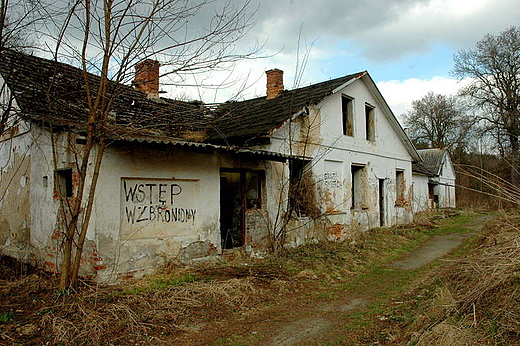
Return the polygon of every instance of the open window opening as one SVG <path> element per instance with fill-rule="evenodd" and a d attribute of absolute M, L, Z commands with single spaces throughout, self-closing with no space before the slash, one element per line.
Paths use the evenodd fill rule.
<path fill-rule="evenodd" d="M 289 210 L 293 212 L 296 216 L 301 217 L 309 216 L 312 217 L 319 213 L 319 209 L 316 205 L 315 187 L 312 179 L 311 166 L 311 162 L 307 160 L 295 159 L 291 159 L 289 162 L 290 177 L 289 194 Z"/>
<path fill-rule="evenodd" d="M 365 116 L 366 136 L 366 140 L 371 141 L 375 141 L 375 137 L 374 116 L 374 107 L 368 104 L 365 104 Z"/>
<path fill-rule="evenodd" d="M 385 220 L 386 216 L 385 211 L 385 183 L 385 179 L 378 179 L 379 184 L 379 190 L 378 188 L 379 196 L 379 211 L 380 227 L 384 227 L 385 225 Z"/>
<path fill-rule="evenodd" d="M 221 244 L 223 249 L 229 249 L 243 246 L 245 241 L 246 219 L 246 211 L 248 210 L 261 208 L 261 191 L 263 172 L 259 171 L 250 171 L 235 169 L 222 169 L 220 175 L 220 218 Z"/>
<path fill-rule="evenodd" d="M 403 170 L 396 170 L 396 185 L 395 189 L 396 193 L 396 204 L 397 206 L 401 206 L 404 204 L 405 200 L 405 174 Z"/>
<path fill-rule="evenodd" d="M 431 183 L 428 183 L 428 191 L 429 207 L 431 208 L 435 208 L 435 195 L 434 191 L 435 185 Z"/>
<path fill-rule="evenodd" d="M 69 169 L 60 169 L 55 171 L 56 183 L 55 187 L 61 197 L 72 197 L 73 195 L 72 169 L 68 168 Z"/>
<path fill-rule="evenodd" d="M 343 130 L 343 134 L 349 136 L 354 136 L 354 128 L 353 105 L 353 99 L 347 96 L 343 95 L 342 96 L 342 112 Z"/>
<path fill-rule="evenodd" d="M 351 209 L 360 209 L 364 208 L 365 204 L 364 197 L 365 193 L 364 192 L 365 186 L 364 179 L 365 165 L 351 165 L 351 187 L 352 185 L 351 192 L 352 199 Z"/>

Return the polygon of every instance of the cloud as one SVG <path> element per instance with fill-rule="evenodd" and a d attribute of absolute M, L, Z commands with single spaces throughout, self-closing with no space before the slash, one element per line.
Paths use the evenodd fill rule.
<path fill-rule="evenodd" d="M 495 33 L 504 30 L 507 26 L 520 23 L 518 17 L 511 9 L 518 6 L 516 0 L 507 0 L 497 1 L 487 0 L 457 1 L 433 0 L 426 4 L 419 4 L 410 8 L 404 13 L 390 22 L 379 25 L 364 31 L 356 35 L 356 41 L 363 46 L 365 56 L 379 61 L 398 58 L 405 54 L 419 52 L 427 50 L 435 43 L 442 43 L 457 49 L 467 46 L 471 46 L 488 32 Z"/>
<path fill-rule="evenodd" d="M 285 71 L 285 87 L 291 90 L 295 85 L 295 68 L 298 48 L 302 52 L 316 39 L 304 76 L 297 86 L 304 86 L 363 69 L 379 70 L 378 76 L 382 75 L 381 68 L 390 71 L 383 74 L 388 81 L 380 83 L 396 115 L 408 111 L 412 100 L 417 99 L 430 90 L 441 93 L 453 93 L 458 87 L 455 79 L 441 77 L 424 79 L 448 69 L 438 67 L 440 54 L 451 55 L 454 50 L 472 46 L 488 32 L 496 34 L 510 25 L 520 24 L 520 20 L 513 9 L 518 7 L 517 0 L 388 0 L 383 3 L 379 0 L 320 0 L 266 0 L 256 3 L 252 0 L 250 11 L 257 10 L 253 19 L 256 23 L 244 39 L 237 43 L 236 52 L 246 51 L 257 43 L 265 43 L 263 54 L 273 56 L 263 59 L 240 62 L 222 71 L 216 71 L 210 76 L 198 76 L 198 80 L 186 83 L 192 85 L 204 82 L 215 85 L 230 80 L 229 73 L 239 82 L 233 86 L 209 90 L 180 88 L 178 82 L 170 95 L 186 95 L 190 98 L 203 98 L 206 102 L 223 101 L 233 98 L 239 89 L 249 86 L 238 99 L 262 96 L 265 92 L 265 71 L 275 67 Z M 191 28 L 206 27 L 211 17 L 226 1 L 219 0 L 202 8 L 201 12 L 189 22 Z M 414 57 L 411 62 L 418 62 L 418 69 L 412 72 L 401 68 L 410 56 Z M 412 73 L 422 79 L 407 79 Z M 236 0 L 237 7 L 246 0 Z M 301 43 L 297 41 L 301 30 Z"/>
<path fill-rule="evenodd" d="M 440 94 L 447 95 L 452 95 L 457 93 L 459 89 L 469 83 L 469 78 L 461 81 L 457 79 L 438 76 L 428 80 L 413 78 L 402 80 L 398 80 L 382 81 L 377 83 L 378 88 L 394 113 L 402 122 L 402 114 L 407 113 L 411 109 L 411 105 L 413 101 L 421 98 L 430 91 Z"/>
<path fill-rule="evenodd" d="M 383 3 L 379 0 L 368 0 L 364 1 L 352 0 L 339 1 L 335 0 L 302 0 L 298 1 L 284 0 L 264 0 L 260 3 L 256 17 L 257 24 L 251 33 L 252 38 L 261 42 L 267 41 L 266 49 L 271 52 L 284 48 L 284 52 L 291 53 L 296 50 L 299 29 L 303 24 L 302 34 L 309 40 L 318 39 L 318 45 L 324 46 L 337 45 L 345 40 L 352 40 L 357 48 L 361 49 L 363 56 L 374 61 L 385 61 L 394 60 L 411 53 L 419 53 L 429 50 L 432 45 L 440 43 L 448 45 L 456 49 L 472 45 L 486 33 L 497 33 L 510 25 L 520 24 L 520 20 L 513 8 L 518 8 L 517 0 L 388 0 Z"/>

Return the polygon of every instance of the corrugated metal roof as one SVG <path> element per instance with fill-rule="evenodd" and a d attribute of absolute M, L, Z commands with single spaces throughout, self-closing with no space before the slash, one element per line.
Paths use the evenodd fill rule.
<path fill-rule="evenodd" d="M 190 149 L 207 151 L 211 150 L 227 152 L 231 152 L 237 154 L 256 156 L 273 161 L 284 162 L 289 159 L 298 159 L 309 160 L 312 158 L 301 156 L 284 154 L 260 149 L 255 149 L 232 146 L 228 146 L 196 142 L 191 142 L 173 138 L 165 137 L 126 135 L 119 136 L 112 136 L 112 140 L 118 141 L 144 143 L 168 145 Z"/>

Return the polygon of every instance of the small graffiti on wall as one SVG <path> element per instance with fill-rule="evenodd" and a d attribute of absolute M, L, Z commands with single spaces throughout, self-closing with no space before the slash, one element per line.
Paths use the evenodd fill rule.
<path fill-rule="evenodd" d="M 198 180 L 188 180 L 182 181 L 174 180 L 123 178 L 121 186 L 121 232 L 123 236 L 142 237 L 172 234 L 178 230 L 194 227 L 197 219 L 197 209 L 193 205 L 198 193 Z"/>
<path fill-rule="evenodd" d="M 342 188 L 342 182 L 340 179 L 338 172 L 328 172 L 324 173 L 324 186 L 327 188 Z"/>

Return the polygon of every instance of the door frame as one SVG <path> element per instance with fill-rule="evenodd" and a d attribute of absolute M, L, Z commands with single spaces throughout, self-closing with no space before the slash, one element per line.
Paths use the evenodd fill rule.
<path fill-rule="evenodd" d="M 380 227 L 384 227 L 385 225 L 385 216 L 386 218 L 385 211 L 385 206 L 386 202 L 385 195 L 385 179 L 378 179 L 378 184 L 379 190 L 378 188 L 379 197 L 378 195 L 379 207 L 379 215 Z"/>
<path fill-rule="evenodd" d="M 241 245 L 233 248 L 238 248 L 246 246 L 247 221 L 246 217 L 247 217 L 248 204 L 247 193 L 247 173 L 256 173 L 258 178 L 258 189 L 259 203 L 258 205 L 260 209 L 263 203 L 262 202 L 262 198 L 264 175 L 265 174 L 263 170 L 259 170 L 243 168 L 220 168 L 219 173 L 220 179 L 222 173 L 240 173 L 239 187 L 240 193 L 240 203 L 241 209 L 240 216 L 241 220 L 240 221 Z M 220 222 L 221 240 L 222 242 L 222 213 L 220 216 L 221 220 Z M 222 185 L 219 178 L 220 190 L 220 196 L 222 196 Z M 220 210 L 222 210 L 222 198 L 219 203 L 220 207 Z"/>

